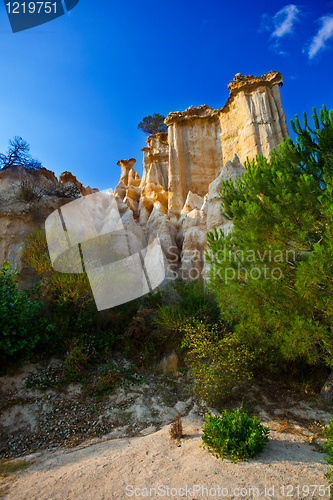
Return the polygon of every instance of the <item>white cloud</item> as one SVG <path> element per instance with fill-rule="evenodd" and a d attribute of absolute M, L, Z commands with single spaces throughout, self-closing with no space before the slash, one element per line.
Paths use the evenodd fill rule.
<path fill-rule="evenodd" d="M 333 15 L 326 15 L 319 19 L 322 25 L 317 34 L 313 38 L 309 48 L 308 55 L 311 60 L 318 52 L 326 47 L 324 43 L 333 37 Z"/>
<path fill-rule="evenodd" d="M 273 17 L 273 21 L 275 29 L 272 34 L 272 37 L 280 38 L 288 34 L 292 33 L 293 29 L 293 24 L 299 20 L 298 15 L 300 14 L 300 10 L 297 6 L 293 4 L 289 4 L 276 13 Z"/>

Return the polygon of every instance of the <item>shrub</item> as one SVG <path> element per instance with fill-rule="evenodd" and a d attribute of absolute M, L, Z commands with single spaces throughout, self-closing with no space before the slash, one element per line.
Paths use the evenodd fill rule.
<path fill-rule="evenodd" d="M 251 163 L 247 160 L 245 164 L 246 171 L 241 179 L 223 181 L 220 192 L 222 216 L 233 221 L 233 231 L 227 234 L 215 231 L 208 233 L 206 258 L 211 270 L 210 285 L 216 292 L 224 319 L 237 317 L 236 331 L 251 348 L 259 344 L 266 352 L 275 365 L 302 361 L 314 366 L 324 362 L 328 367 L 333 368 L 333 299 L 333 212 L 332 207 L 333 185 L 333 109 L 329 112 L 324 106 L 320 112 L 320 120 L 314 108 L 313 118 L 314 128 L 310 128 L 304 113 L 304 127 L 300 125 L 298 117 L 291 123 L 298 140 L 295 144 L 290 138 L 270 154 L 270 159 L 258 155 Z"/>
<path fill-rule="evenodd" d="M 66 380 L 71 381 L 81 381 L 83 377 L 83 372 L 86 365 L 88 361 L 88 355 L 86 354 L 81 346 L 73 346 L 66 356 L 64 363 L 64 375 Z"/>
<path fill-rule="evenodd" d="M 325 444 L 325 449 L 328 454 L 329 455 L 325 457 L 326 462 L 330 465 L 333 465 L 333 419 L 331 419 L 327 431 L 327 440 Z M 325 474 L 325 478 L 329 481 L 330 487 L 331 488 L 333 484 L 333 482 L 331 479 L 333 474 L 333 470 L 329 470 L 329 472 Z M 333 491 L 331 491 L 330 498 L 331 499 L 333 499 Z"/>
<path fill-rule="evenodd" d="M 178 441 L 182 438 L 183 434 L 183 431 L 181 417 L 180 415 L 177 415 L 174 420 L 174 421 L 171 425 L 170 431 L 169 431 L 171 439 L 174 439 Z"/>
<path fill-rule="evenodd" d="M 221 321 L 214 325 L 208 325 L 202 321 L 194 320 L 196 321 L 188 321 L 184 327 L 184 336 L 181 346 L 188 349 L 185 361 L 189 368 L 189 375 L 193 377 L 193 387 L 194 393 L 202 399 L 211 404 L 218 404 L 221 400 L 229 391 L 231 387 L 237 384 L 244 379 L 252 378 L 252 368 L 261 351 L 258 347 L 257 352 L 250 349 L 240 341 L 238 337 L 235 333 L 228 331 L 227 327 Z"/>
<path fill-rule="evenodd" d="M 138 310 L 130 323 L 123 333 L 123 341 L 125 352 L 133 359 L 138 362 L 145 361 L 151 361 L 152 356 L 156 355 L 156 352 L 150 337 L 152 331 L 151 326 L 151 319 L 156 311 L 155 309 L 142 309 Z"/>
<path fill-rule="evenodd" d="M 132 366 L 128 367 L 116 365 L 114 362 L 109 362 L 107 365 L 99 369 L 99 374 L 94 384 L 92 391 L 91 391 L 94 395 L 99 396 L 112 392 L 116 387 L 120 386 L 125 388 L 129 388 L 131 384 L 143 384 L 143 378 L 140 374 L 136 373 Z"/>
<path fill-rule="evenodd" d="M 27 238 L 25 247 L 22 253 L 23 260 L 35 270 L 41 282 L 41 288 L 45 305 L 45 312 L 58 329 L 59 335 L 52 347 L 58 352 L 66 352 L 71 344 L 76 340 L 76 345 L 80 345 L 91 361 L 104 356 L 112 349 L 118 347 L 119 350 L 123 348 L 123 339 L 124 335 L 138 311 L 140 304 L 138 300 L 134 301 L 103 311 L 97 311 L 96 305 L 89 281 L 86 273 L 68 274 L 55 271 L 50 260 L 46 238 L 44 232 L 40 231 Z M 137 353 L 136 347 L 144 350 L 144 337 L 136 338 L 141 326 L 140 313 L 129 329 L 129 335 L 125 340 L 125 346 Z M 49 348 L 48 354 L 53 354 Z M 148 300 L 153 300 L 151 295 Z"/>
<path fill-rule="evenodd" d="M 30 205 L 31 205 L 35 202 L 39 201 L 46 193 L 45 186 L 41 186 L 37 184 L 32 183 L 29 179 L 22 179 L 17 185 L 18 189 L 16 195 L 17 200 L 22 201 Z"/>
<path fill-rule="evenodd" d="M 48 332 L 54 331 L 55 327 L 47 322 L 46 319 L 41 317 L 41 312 L 43 305 L 42 301 L 37 300 L 38 292 L 36 288 L 33 288 L 30 293 L 20 289 L 17 283 L 18 271 L 12 269 L 10 262 L 4 262 L 0 270 L 0 362 L 10 362 L 27 357 L 39 342 L 46 341 L 48 337 Z"/>
<path fill-rule="evenodd" d="M 15 166 L 23 166 L 28 169 L 36 169 L 43 168 L 41 162 L 30 155 L 30 145 L 24 140 L 20 136 L 16 136 L 11 140 L 9 140 L 9 146 L 7 154 L 0 153 L 0 169 Z"/>
<path fill-rule="evenodd" d="M 54 270 L 49 255 L 46 237 L 42 230 L 41 230 L 28 237 L 27 236 L 25 247 L 22 252 L 22 258 L 27 263 L 36 271 L 38 276 L 43 280 L 44 287 L 47 291 L 46 295 L 60 305 L 72 303 L 77 310 L 81 312 L 83 308 L 89 304 L 94 303 L 94 299 L 92 294 L 87 275 L 83 273 L 82 274 L 60 273 Z"/>
<path fill-rule="evenodd" d="M 202 437 L 204 447 L 217 458 L 221 458 L 223 460 L 225 456 L 230 457 L 231 462 L 235 463 L 238 460 L 247 460 L 255 457 L 258 453 L 262 452 L 265 444 L 269 441 L 268 436 L 270 431 L 261 424 L 255 416 L 251 419 L 242 410 L 238 408 L 232 412 L 225 410 L 220 416 L 216 416 L 207 414 L 205 416 L 203 428 L 204 433 Z"/>
<path fill-rule="evenodd" d="M 165 118 L 164 116 L 157 113 L 152 114 L 154 115 L 149 115 L 143 118 L 141 122 L 138 125 L 138 129 L 142 130 L 144 133 L 149 134 L 166 133 L 167 131 L 167 127 L 164 122 Z"/>
<path fill-rule="evenodd" d="M 55 196 L 61 198 L 76 199 L 81 197 L 82 196 L 80 190 L 74 183 L 70 183 L 66 184 L 60 182 L 52 188 L 48 190 L 47 194 L 53 196 Z"/>
<path fill-rule="evenodd" d="M 219 309 L 213 293 L 205 288 L 202 282 L 193 280 L 186 282 L 178 280 L 171 284 L 170 290 L 166 293 L 166 297 L 163 304 L 159 306 L 157 314 L 154 320 L 154 324 L 160 328 L 160 336 L 170 339 L 180 338 L 180 333 L 184 333 L 189 320 L 202 320 L 206 323 L 215 323 L 219 318 Z"/>
<path fill-rule="evenodd" d="M 37 272 L 38 277 L 41 281 L 41 285 L 47 313 L 57 325 L 61 333 L 64 340 L 69 340 L 78 339 L 86 334 L 90 335 L 87 342 L 91 344 L 94 340 L 91 335 L 92 331 L 99 331 L 99 326 L 97 320 L 98 315 L 94 300 L 88 279 L 86 273 L 78 274 L 71 274 L 59 273 L 53 269 L 49 255 L 46 238 L 42 231 L 40 231 L 27 238 L 25 247 L 22 252 L 22 258 L 27 263 Z"/>

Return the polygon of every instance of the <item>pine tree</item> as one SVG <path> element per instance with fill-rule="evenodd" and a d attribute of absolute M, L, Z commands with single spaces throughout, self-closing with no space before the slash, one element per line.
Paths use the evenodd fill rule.
<path fill-rule="evenodd" d="M 208 249 L 206 256 L 211 268 L 210 282 L 212 287 L 216 290 L 224 319 L 235 324 L 235 334 L 249 346 L 258 347 L 265 353 L 265 360 L 275 361 L 304 359 L 311 365 L 322 361 L 333 368 L 333 161 L 333 112 L 322 107 L 319 120 L 314 107 L 313 112 L 314 129 L 309 127 L 305 112 L 303 129 L 297 115 L 291 125 L 298 138 L 296 144 L 290 139 L 286 140 L 277 149 L 272 151 L 270 160 L 260 155 L 251 162 L 245 161 L 246 174 L 234 184 L 230 181 L 223 182 L 220 193 L 222 200 L 222 214 L 234 222 L 232 234 L 226 235 L 215 230 L 208 234 Z"/>
<path fill-rule="evenodd" d="M 144 133 L 149 134 L 166 133 L 167 131 L 167 127 L 164 122 L 165 118 L 164 116 L 156 113 L 152 114 L 154 115 L 149 115 L 143 118 L 141 122 L 139 123 L 138 128 L 139 129 L 143 131 Z"/>

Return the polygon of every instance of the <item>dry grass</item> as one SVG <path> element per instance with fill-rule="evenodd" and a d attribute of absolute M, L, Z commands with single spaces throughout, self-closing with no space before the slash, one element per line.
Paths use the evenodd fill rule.
<path fill-rule="evenodd" d="M 0 496 L 1 496 L 9 492 L 9 483 L 15 478 L 15 473 L 31 465 L 33 463 L 22 460 L 16 460 L 14 461 L 0 461 Z"/>
<path fill-rule="evenodd" d="M 171 425 L 170 431 L 170 435 L 171 439 L 174 439 L 178 441 L 182 438 L 183 434 L 183 431 L 181 418 L 180 414 L 179 416 L 178 414 Z"/>

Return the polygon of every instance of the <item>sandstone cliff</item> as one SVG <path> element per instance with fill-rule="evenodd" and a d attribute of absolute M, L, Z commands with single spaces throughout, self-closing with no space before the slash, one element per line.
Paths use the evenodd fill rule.
<path fill-rule="evenodd" d="M 134 192 L 130 192 L 127 170 L 133 167 L 134 159 L 117 162 L 122 167 L 120 182 L 115 191 L 122 195 L 134 216 L 134 222 L 143 227 L 149 241 L 154 237 L 159 237 L 170 268 L 178 276 L 195 278 L 204 271 L 204 260 L 203 256 L 207 240 L 206 233 L 215 227 L 220 228 L 225 232 L 230 232 L 233 223 L 223 219 L 220 210 L 220 201 L 219 192 L 222 180 L 235 179 L 241 176 L 245 171 L 243 164 L 247 157 L 251 160 L 258 154 L 269 156 L 271 150 L 289 136 L 284 113 L 281 104 L 279 87 L 282 86 L 282 74 L 272 71 L 259 77 L 238 74 L 228 86 L 230 94 L 224 106 L 216 110 L 204 104 L 196 108 L 192 106 L 184 111 L 170 113 L 165 121 L 168 127 L 168 135 L 162 134 L 151 135 L 147 139 L 147 146 L 143 148 L 143 175 L 139 188 Z"/>
<path fill-rule="evenodd" d="M 201 196 L 207 194 L 209 184 L 215 179 L 220 172 L 223 164 L 237 154 L 243 164 L 247 156 L 251 160 L 258 154 L 269 155 L 271 149 L 281 143 L 283 138 L 289 137 L 284 113 L 282 109 L 279 88 L 282 84 L 282 74 L 272 71 L 260 77 L 236 75 L 235 79 L 228 85 L 230 95 L 225 105 L 219 109 L 213 109 L 206 105 L 195 108 L 191 107 L 182 112 L 174 112 L 169 114 L 165 121 L 168 126 L 169 149 L 169 199 L 168 206 L 169 214 L 173 219 L 177 218 L 183 207 L 188 192 L 191 191 Z"/>

